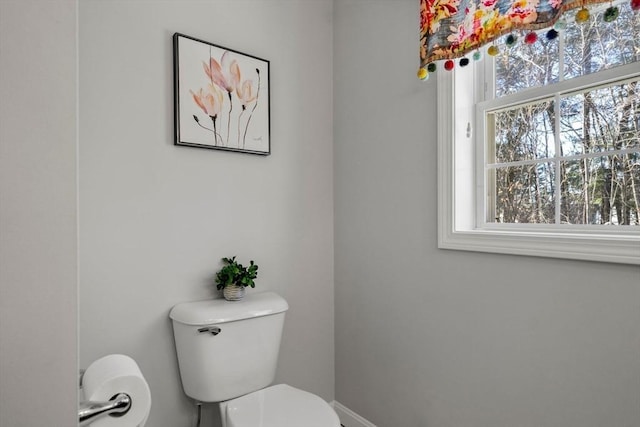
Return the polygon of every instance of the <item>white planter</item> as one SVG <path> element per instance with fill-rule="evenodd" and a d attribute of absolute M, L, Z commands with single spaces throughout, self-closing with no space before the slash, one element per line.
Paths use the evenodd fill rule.
<path fill-rule="evenodd" d="M 223 288 L 223 295 L 226 300 L 231 301 L 236 301 L 240 300 L 245 296 L 246 290 L 245 286 L 230 285 Z"/>

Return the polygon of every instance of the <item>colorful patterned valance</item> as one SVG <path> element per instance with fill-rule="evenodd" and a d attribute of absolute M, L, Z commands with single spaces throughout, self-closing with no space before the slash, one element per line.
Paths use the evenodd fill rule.
<path fill-rule="evenodd" d="M 585 5 L 596 3 L 610 3 L 612 0 L 420 0 L 420 54 L 421 62 L 418 76 L 424 79 L 427 75 L 427 65 L 436 60 L 458 58 L 478 49 L 499 37 L 517 30 L 536 30 L 553 26 L 565 11 L 579 9 L 574 20 L 579 23 L 589 19 L 589 12 Z M 631 8 L 635 11 L 640 10 L 640 0 L 631 0 Z M 617 8 L 612 6 L 608 16 L 614 20 L 617 16 Z M 534 43 L 537 36 L 533 32 L 528 42 Z M 453 62 L 449 62 L 444 68 L 450 68 Z M 477 51 L 474 59 L 480 57 Z"/>

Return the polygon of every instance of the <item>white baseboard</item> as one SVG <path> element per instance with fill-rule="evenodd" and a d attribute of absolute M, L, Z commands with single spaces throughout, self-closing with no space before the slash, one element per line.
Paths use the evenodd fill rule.
<path fill-rule="evenodd" d="M 376 427 L 375 425 L 351 410 L 343 405 L 336 401 L 332 401 L 331 404 L 338 416 L 342 425 L 346 427 Z"/>

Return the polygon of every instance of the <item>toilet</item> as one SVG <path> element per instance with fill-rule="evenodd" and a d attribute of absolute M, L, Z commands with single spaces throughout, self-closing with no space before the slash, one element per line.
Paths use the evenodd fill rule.
<path fill-rule="evenodd" d="M 275 375 L 284 320 L 288 305 L 282 297 L 272 292 L 248 294 L 242 301 L 228 301 L 221 299 L 182 303 L 173 307 L 169 315 L 172 320 L 179 367 L 183 388 L 186 395 L 199 402 L 218 402 L 223 427 L 340 427 L 340 422 L 335 412 L 327 402 L 313 394 L 285 384 L 272 385 Z"/>

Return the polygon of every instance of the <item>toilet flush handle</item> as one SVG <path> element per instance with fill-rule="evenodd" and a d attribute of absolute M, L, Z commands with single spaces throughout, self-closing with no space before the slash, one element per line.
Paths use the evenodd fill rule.
<path fill-rule="evenodd" d="M 220 328 L 216 326 L 209 326 L 207 327 L 199 328 L 198 331 L 200 333 L 210 333 L 214 336 L 218 335 L 221 331 L 221 328 Z"/>

